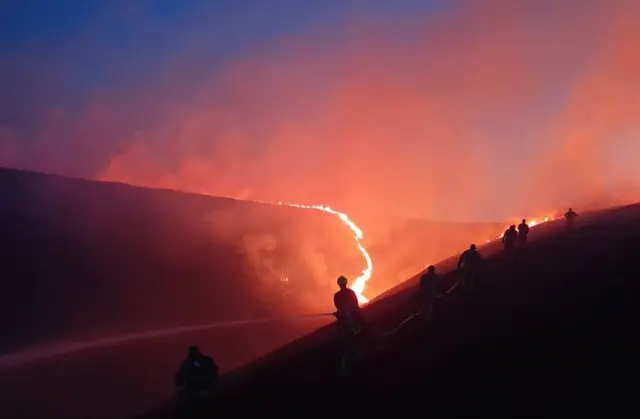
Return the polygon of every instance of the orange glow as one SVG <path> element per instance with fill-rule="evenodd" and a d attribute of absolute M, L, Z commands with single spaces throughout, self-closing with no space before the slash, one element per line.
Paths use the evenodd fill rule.
<path fill-rule="evenodd" d="M 297 208 L 319 210 L 336 216 L 352 231 L 354 239 L 367 264 L 366 268 L 362 270 L 362 274 L 353 281 L 351 288 L 356 294 L 360 303 L 367 303 L 370 301 L 363 294 L 367 281 L 371 278 L 373 267 L 372 260 L 366 249 L 361 243 L 363 236 L 362 230 L 344 213 L 335 210 L 328 206 L 316 205 L 308 205 L 294 204 L 282 202 L 276 202 L 277 205 Z"/>
<path fill-rule="evenodd" d="M 527 222 L 530 228 L 552 220 L 554 219 L 548 216 L 544 216 L 546 217 L 538 217 L 534 219 L 528 220 Z M 504 231 L 498 238 L 501 239 L 504 235 Z M 505 230 L 509 228 L 511 226 L 506 226 Z M 492 240 L 487 240 L 488 243 Z"/>

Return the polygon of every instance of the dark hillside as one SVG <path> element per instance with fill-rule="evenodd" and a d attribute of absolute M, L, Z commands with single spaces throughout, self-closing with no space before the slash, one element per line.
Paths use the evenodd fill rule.
<path fill-rule="evenodd" d="M 87 338 L 141 330 L 275 315 L 315 312 L 327 307 L 314 296 L 321 290 L 331 291 L 330 281 L 341 267 L 354 265 L 353 273 L 358 272 L 361 262 L 348 230 L 325 213 L 160 190 L 136 188 L 120 184 L 101 183 L 0 169 L 0 274 L 2 290 L 0 294 L 0 352 L 58 339 Z M 281 282 L 281 275 L 290 278 L 288 283 Z"/>
<path fill-rule="evenodd" d="M 115 335 L 222 321 L 331 311 L 335 277 L 343 273 L 353 278 L 363 268 L 363 261 L 348 230 L 331 215 L 313 211 L 212 197 L 0 169 L 0 391 L 0 410 L 3 418 L 111 418 L 146 411 L 170 396 L 172 372 L 188 345 L 195 343 L 214 356 L 224 372 L 233 369 L 327 323 L 329 319 L 295 322 L 280 322 L 201 331 L 100 347 L 14 366 L 14 360 L 65 341 L 85 341 Z M 390 245 L 376 244 L 372 251 L 376 270 L 371 285 L 392 286 L 403 269 L 414 272 L 437 255 L 423 250 L 433 242 L 442 253 L 460 237 L 472 236 L 484 227 L 408 223 Z M 396 311 L 379 326 L 393 325 L 403 313 Z M 386 310 L 384 305 L 373 304 L 371 311 Z M 451 242 L 437 241 L 440 234 Z M 47 391 L 32 392 L 45 385 Z"/>

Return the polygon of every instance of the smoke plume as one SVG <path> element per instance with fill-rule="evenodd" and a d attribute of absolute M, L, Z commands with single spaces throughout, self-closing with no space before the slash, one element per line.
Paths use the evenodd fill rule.
<path fill-rule="evenodd" d="M 204 39 L 193 43 L 173 57 L 175 63 L 150 76 L 147 84 L 112 94 L 87 93 L 86 106 L 75 110 L 54 108 L 45 110 L 31 129 L 22 131 L 6 121 L 0 131 L 0 162 L 6 165 L 240 198 L 328 204 L 347 211 L 370 232 L 379 217 L 393 215 L 446 219 L 500 219 L 585 203 L 614 193 L 623 201 L 638 199 L 638 149 L 640 81 L 640 8 L 635 1 L 560 0 L 555 2 L 488 0 L 446 1 L 440 11 L 386 19 L 357 12 L 327 40 L 316 30 L 310 36 L 284 37 L 255 48 L 203 77 L 193 77 L 193 67 L 208 47 Z"/>

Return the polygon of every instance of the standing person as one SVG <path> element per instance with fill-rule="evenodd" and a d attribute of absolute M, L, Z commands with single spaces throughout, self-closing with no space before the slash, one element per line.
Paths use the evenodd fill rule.
<path fill-rule="evenodd" d="M 435 266 L 431 265 L 428 268 L 426 273 L 421 276 L 420 281 L 420 294 L 422 306 L 422 312 L 427 323 L 432 321 L 438 298 L 439 298 L 441 294 L 442 278 L 436 274 Z"/>
<path fill-rule="evenodd" d="M 566 221 L 566 229 L 569 230 L 573 229 L 574 224 L 575 220 L 578 216 L 579 215 L 575 212 L 574 212 L 572 208 L 569 208 L 568 212 L 566 212 L 564 216 Z"/>
<path fill-rule="evenodd" d="M 199 347 L 194 345 L 189 347 L 186 359 L 181 364 L 175 378 L 175 387 L 182 388 L 185 392 L 192 393 L 208 392 L 216 387 L 219 377 L 219 368 L 212 358 L 201 353 Z"/>
<path fill-rule="evenodd" d="M 479 273 L 483 263 L 482 257 L 479 253 L 475 244 L 471 244 L 468 250 L 462 253 L 457 264 L 457 268 L 462 271 L 462 275 L 460 279 L 460 287 L 463 292 L 471 292 L 474 286 L 475 280 Z"/>
<path fill-rule="evenodd" d="M 518 229 L 518 246 L 523 247 L 527 246 L 527 240 L 530 229 L 526 221 L 526 219 L 522 219 L 522 222 L 519 224 Z"/>
<path fill-rule="evenodd" d="M 177 407 L 176 405 L 173 417 L 178 418 L 192 419 L 202 412 L 208 397 L 216 390 L 219 380 L 219 368 L 212 358 L 201 353 L 200 349 L 196 346 L 191 346 L 188 350 L 187 357 L 181 364 L 178 371 L 175 376 L 175 385 L 178 390 Z"/>
<path fill-rule="evenodd" d="M 511 225 L 505 232 L 503 235 L 502 240 L 507 258 L 512 258 L 514 254 L 517 243 L 518 237 L 518 233 L 515 225 Z"/>
<path fill-rule="evenodd" d="M 340 344 L 341 352 L 341 374 L 347 374 L 348 360 L 353 358 L 357 350 L 357 337 L 361 333 L 364 322 L 356 293 L 351 289 L 347 287 L 348 281 L 346 277 L 340 276 L 337 281 L 337 283 L 340 289 L 334 295 L 334 304 L 337 310 L 334 314 L 337 319 L 336 323 L 338 339 Z"/>

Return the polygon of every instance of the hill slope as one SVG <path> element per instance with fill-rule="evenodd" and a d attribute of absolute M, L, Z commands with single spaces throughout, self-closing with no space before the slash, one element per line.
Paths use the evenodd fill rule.
<path fill-rule="evenodd" d="M 400 414 L 412 407 L 436 409 L 445 407 L 450 415 L 457 409 L 474 410 L 476 414 L 485 408 L 520 414 L 568 400 L 592 400 L 631 399 L 635 397 L 633 383 L 638 372 L 637 349 L 640 294 L 640 268 L 635 259 L 640 252 L 640 206 L 636 205 L 583 215 L 575 231 L 565 233 L 561 223 L 555 222 L 533 229 L 531 245 L 513 262 L 506 262 L 493 245 L 481 250 L 489 259 L 487 272 L 472 299 L 464 303 L 454 291 L 444 299 L 437 321 L 426 329 L 416 318 L 385 338 L 378 350 L 370 354 L 357 373 L 348 379 L 337 378 L 337 359 L 330 328 L 323 329 L 227 378 L 226 388 L 212 407 L 235 415 L 256 417 L 347 413 L 372 417 L 386 410 Z M 381 332 L 388 331 L 416 310 L 413 288 L 408 287 L 374 303 L 366 310 L 371 324 Z M 167 417 L 167 409 L 146 416 L 150 418 Z M 448 280 L 452 285 L 455 278 L 448 274 Z M 451 267 L 449 260 L 441 268 Z"/>
<path fill-rule="evenodd" d="M 86 338 L 141 330 L 281 314 L 316 312 L 323 306 L 312 293 L 330 285 L 319 281 L 337 275 L 336 267 L 354 265 L 354 273 L 360 265 L 350 260 L 359 256 L 347 229 L 329 215 L 317 212 L 160 190 L 136 188 L 125 185 L 93 182 L 3 169 L 0 173 L 0 286 L 0 352 L 58 339 Z M 310 272 L 308 267 L 323 258 L 325 272 Z M 286 284 L 281 283 L 279 274 L 295 279 Z"/>
<path fill-rule="evenodd" d="M 279 322 L 209 330 L 107 346 L 14 365 L 15 358 L 26 359 L 24 349 L 36 351 L 69 340 L 85 341 L 120 334 L 229 320 L 330 311 L 335 276 L 345 274 L 352 277 L 360 272 L 364 263 L 348 229 L 333 216 L 320 212 L 206 196 L 0 169 L 0 410 L 3 418 L 114 418 L 130 412 L 144 412 L 170 396 L 172 371 L 187 346 L 196 343 L 213 355 L 226 372 L 329 322 L 328 318 L 292 323 Z M 395 264 L 400 270 L 408 265 L 402 254 L 425 244 L 436 229 L 449 238 L 457 226 L 428 226 L 423 235 L 403 242 L 404 247 L 375 245 L 375 262 L 385 279 L 396 277 Z M 422 267 L 427 261 L 421 254 L 410 257 L 414 265 Z M 475 232 L 466 225 L 459 234 L 472 236 Z M 45 385 L 47 391 L 32 391 Z M 386 265 L 385 255 L 392 256 Z"/>

